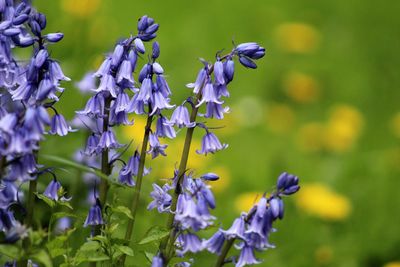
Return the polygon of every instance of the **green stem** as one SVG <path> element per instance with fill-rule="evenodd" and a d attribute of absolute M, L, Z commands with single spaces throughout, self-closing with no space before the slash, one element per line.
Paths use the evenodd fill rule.
<path fill-rule="evenodd" d="M 171 211 L 175 211 L 177 203 L 178 198 L 181 192 L 181 183 L 185 174 L 192 140 L 195 126 L 187 129 L 186 133 L 185 140 L 177 176 L 178 181 L 177 181 L 171 205 Z M 165 265 L 167 264 L 171 258 L 170 251 L 172 251 L 172 248 L 174 245 L 175 236 L 176 234 L 173 228 L 175 214 L 171 212 L 169 215 L 167 222 L 167 227 L 170 231 L 170 233 L 160 244 L 160 251 L 163 256 Z M 197 115 L 198 111 L 198 107 L 193 107 L 190 118 L 190 122 L 195 122 Z M 201 96 L 200 94 L 197 97 L 198 100 Z"/>
<path fill-rule="evenodd" d="M 229 240 L 225 243 L 225 244 L 222 250 L 220 255 L 219 256 L 215 265 L 215 267 L 220 267 L 224 265 L 225 261 L 225 259 L 229 251 L 234 243 L 235 239 L 234 238 Z"/>
<path fill-rule="evenodd" d="M 128 222 L 127 228 L 125 236 L 125 240 L 130 244 L 132 233 L 134 228 L 135 220 L 137 212 L 141 189 L 145 163 L 147 149 L 153 116 L 149 116 L 147 119 L 141 150 L 136 184 L 134 188 L 133 197 L 130 209 L 132 213 L 132 218 Z M 122 266 L 123 267 L 126 256 L 125 254 L 121 259 Z"/>
<path fill-rule="evenodd" d="M 101 171 L 104 175 L 109 176 L 111 173 L 111 168 L 109 162 L 109 149 L 105 149 L 102 153 L 101 158 Z M 103 179 L 102 179 L 100 183 L 99 190 L 99 197 L 101 205 L 104 207 L 107 199 L 107 194 L 110 186 L 107 180 Z M 111 97 L 107 97 L 105 100 L 104 110 L 103 129 L 103 133 L 107 131 L 108 131 L 109 123 L 109 117 L 110 109 Z"/>

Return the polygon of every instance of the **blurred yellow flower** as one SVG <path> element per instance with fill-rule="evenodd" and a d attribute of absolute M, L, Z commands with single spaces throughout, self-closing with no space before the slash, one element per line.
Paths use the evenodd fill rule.
<path fill-rule="evenodd" d="M 267 112 L 266 117 L 267 125 L 272 132 L 280 134 L 287 133 L 293 128 L 294 123 L 295 119 L 295 115 L 292 109 L 288 105 L 284 104 L 271 104 L 271 105 L 267 107 L 266 114 Z"/>
<path fill-rule="evenodd" d="M 68 13 L 75 16 L 83 18 L 86 17 L 93 15 L 98 9 L 99 6 L 101 2 L 100 0 L 63 0 L 61 3 L 63 9 Z"/>
<path fill-rule="evenodd" d="M 297 143 L 300 149 L 307 152 L 317 152 L 323 149 L 324 145 L 324 133 L 325 129 L 323 124 L 313 122 L 315 123 L 308 123 L 302 126 L 299 130 L 297 136 Z"/>
<path fill-rule="evenodd" d="M 210 182 L 209 183 L 211 186 L 214 192 L 217 193 L 224 192 L 227 187 L 229 186 L 231 179 L 231 177 L 230 172 L 228 168 L 224 166 L 217 166 L 219 167 L 212 168 L 211 171 L 212 172 L 217 174 L 220 178 L 219 180 Z"/>
<path fill-rule="evenodd" d="M 348 198 L 344 196 L 334 192 L 328 187 L 325 185 L 316 183 L 316 184 L 303 185 L 301 189 L 297 194 L 296 203 L 301 210 L 306 212 L 310 214 L 327 220 L 336 221 L 342 220 L 346 219 L 349 215 L 351 211 L 351 204 Z"/>
<path fill-rule="evenodd" d="M 291 72 L 284 78 L 283 83 L 283 87 L 286 94 L 293 100 L 300 103 L 310 103 L 316 101 L 319 97 L 320 93 L 320 89 L 317 81 L 312 77 L 308 75 L 302 73 L 296 72 Z"/>
<path fill-rule="evenodd" d="M 400 267 L 400 261 L 395 261 L 397 262 L 390 262 L 384 265 L 383 267 Z"/>
<path fill-rule="evenodd" d="M 235 207 L 238 212 L 248 212 L 255 203 L 262 197 L 263 193 L 261 192 L 245 192 L 247 193 L 243 193 L 238 196 L 235 201 Z"/>
<path fill-rule="evenodd" d="M 320 35 L 318 31 L 311 25 L 303 23 L 284 23 L 279 26 L 276 30 L 276 37 L 278 45 L 281 49 L 288 52 L 299 53 L 307 53 L 312 52 L 318 48 L 320 40 Z"/>
<path fill-rule="evenodd" d="M 352 148 L 359 136 L 362 128 L 363 123 L 363 119 L 362 115 L 358 110 L 351 106 L 345 105 L 339 105 L 333 109 L 326 127 L 325 134 L 325 144 L 327 149 L 336 152 L 343 152 L 347 151 Z"/>
<path fill-rule="evenodd" d="M 331 247 L 329 246 L 324 245 L 319 247 L 318 247 L 315 252 L 315 260 L 318 265 L 324 265 L 328 264 L 332 261 L 333 255 L 333 251 Z"/>
<path fill-rule="evenodd" d="M 140 116 L 135 116 L 134 120 L 134 124 L 122 127 L 122 129 L 123 137 L 127 140 L 133 140 L 133 144 L 135 147 L 140 145 L 142 143 L 143 139 L 144 131 L 146 124 L 146 120 L 144 117 Z M 129 118 L 131 120 L 132 118 L 133 117 Z"/>
<path fill-rule="evenodd" d="M 398 112 L 398 113 L 394 115 L 390 122 L 390 127 L 392 131 L 392 132 L 396 137 L 400 138 L 400 112 Z"/>

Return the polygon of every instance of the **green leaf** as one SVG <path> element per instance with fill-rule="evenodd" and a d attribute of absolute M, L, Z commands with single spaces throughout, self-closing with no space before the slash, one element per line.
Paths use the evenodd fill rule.
<path fill-rule="evenodd" d="M 67 201 L 57 201 L 56 203 L 61 206 L 67 207 L 68 208 L 72 210 L 73 210 L 73 208 L 69 202 Z"/>
<path fill-rule="evenodd" d="M 49 254 L 44 250 L 38 250 L 40 251 L 35 251 L 31 257 L 32 259 L 37 261 L 41 263 L 45 266 L 47 267 L 51 267 L 53 266 L 51 258 Z"/>
<path fill-rule="evenodd" d="M 145 236 L 138 244 L 141 245 L 147 244 L 153 242 L 157 242 L 169 235 L 169 231 L 159 226 L 154 226 L 148 230 Z"/>
<path fill-rule="evenodd" d="M 97 251 L 101 246 L 101 244 L 99 242 L 95 241 L 87 241 L 89 242 L 85 242 L 80 248 L 79 251 L 86 251 L 84 252 L 93 251 Z"/>
<path fill-rule="evenodd" d="M 87 172 L 92 173 L 101 178 L 106 180 L 110 183 L 118 186 L 122 186 L 121 185 L 113 180 L 108 176 L 102 173 L 100 170 L 86 166 L 70 160 L 60 157 L 52 155 L 41 155 L 41 157 L 46 159 L 47 160 L 58 163 L 63 164 L 63 166 L 68 166 L 84 172 Z"/>
<path fill-rule="evenodd" d="M 6 245 L 0 244 L 0 255 L 3 255 L 8 257 L 12 259 L 19 259 L 20 255 L 20 251 L 21 252 L 19 248 L 13 245 Z"/>
<path fill-rule="evenodd" d="M 153 259 L 155 255 L 156 254 L 146 251 L 142 251 L 144 254 L 146 258 L 149 262 L 150 263 L 152 263 Z"/>
<path fill-rule="evenodd" d="M 128 208 L 124 206 L 117 206 L 112 208 L 113 212 L 121 213 L 126 215 L 129 219 L 133 219 L 133 216 L 129 208 Z"/>
<path fill-rule="evenodd" d="M 108 243 L 108 239 L 105 237 L 101 235 L 96 235 L 98 236 L 95 236 L 91 238 L 92 240 L 100 242 L 102 244 L 106 244 Z"/>
<path fill-rule="evenodd" d="M 42 194 L 35 192 L 35 195 L 40 199 L 44 201 L 49 207 L 54 208 L 56 203 L 55 201 L 47 197 Z"/>
<path fill-rule="evenodd" d="M 129 256 L 134 256 L 134 252 L 133 251 L 130 247 L 121 245 L 114 245 L 113 247 L 124 254 L 128 255 Z"/>

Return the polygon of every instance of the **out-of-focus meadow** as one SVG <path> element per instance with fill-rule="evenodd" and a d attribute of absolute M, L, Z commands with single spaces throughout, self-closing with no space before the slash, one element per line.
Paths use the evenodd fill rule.
<path fill-rule="evenodd" d="M 221 140 L 230 144 L 228 149 L 217 154 L 205 157 L 194 154 L 201 136 L 197 136 L 189 163 L 198 173 L 215 172 L 222 178 L 213 185 L 217 198 L 216 213 L 223 227 L 227 228 L 240 211 L 248 209 L 263 192 L 271 190 L 280 172 L 287 171 L 300 176 L 302 188 L 296 197 L 287 199 L 286 219 L 276 225 L 278 230 L 271 238 L 278 247 L 261 255 L 265 262 L 260 266 L 343 266 L 400 267 L 400 97 L 399 53 L 400 37 L 399 1 L 371 1 L 264 0 L 242 1 L 237 0 L 203 1 L 61 0 L 57 1 L 35 0 L 35 6 L 48 17 L 48 32 L 60 31 L 65 33 L 65 39 L 51 50 L 53 57 L 59 59 L 67 75 L 77 82 L 88 70 L 97 68 L 105 53 L 111 49 L 118 37 L 126 36 L 135 31 L 136 19 L 145 13 L 153 17 L 161 25 L 158 35 L 161 51 L 160 61 L 163 66 L 174 94 L 173 102 L 181 102 L 189 92 L 184 85 L 194 80 L 200 67 L 199 56 L 210 60 L 218 50 L 232 48 L 231 42 L 257 41 L 267 48 L 267 54 L 255 71 L 244 71 L 238 63 L 229 101 L 232 111 L 222 123 L 212 122 L 216 126 L 227 126 L 218 131 Z M 170 177 L 181 152 L 183 136 L 183 131 L 177 141 L 172 141 L 167 150 L 168 158 L 148 161 L 154 172 L 145 179 L 143 203 L 135 234 L 140 238 L 150 223 L 164 224 L 165 217 L 160 218 L 155 211 L 148 212 L 144 210 L 150 199 L 151 182 Z M 69 157 L 84 143 L 84 135 L 74 133 L 65 138 L 49 137 L 44 144 L 46 153 Z M 65 83 L 66 91 L 58 107 L 71 119 L 75 111 L 83 107 L 85 98 L 74 87 L 73 83 Z M 127 143 L 132 139 L 131 153 L 140 143 L 144 120 L 135 116 L 136 125 L 120 130 L 119 135 Z M 77 192 L 83 189 L 83 183 L 74 177 L 75 172 L 62 174 L 61 180 Z M 204 253 L 195 266 L 210 266 L 215 259 L 211 254 Z M 129 199 L 129 189 L 118 195 L 122 200 Z"/>

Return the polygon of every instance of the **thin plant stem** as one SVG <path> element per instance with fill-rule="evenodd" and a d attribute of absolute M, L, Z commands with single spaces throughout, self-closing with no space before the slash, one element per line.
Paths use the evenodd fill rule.
<path fill-rule="evenodd" d="M 181 188 L 181 183 L 185 174 L 190 151 L 191 144 L 195 127 L 187 128 L 184 145 L 178 171 L 176 187 L 174 193 L 171 205 L 171 211 L 176 211 L 177 201 L 182 189 Z M 170 259 L 169 251 L 171 251 L 171 247 L 174 243 L 176 233 L 173 228 L 174 218 L 175 217 L 174 213 L 170 213 L 167 222 L 167 229 L 169 229 L 170 233 L 160 244 L 160 251 L 163 256 L 165 263 L 168 263 Z M 193 106 L 190 118 L 190 122 L 195 122 L 197 115 L 198 111 L 197 107 Z M 201 96 L 200 94 L 197 97 L 198 100 Z"/>
<path fill-rule="evenodd" d="M 133 197 L 130 210 L 132 214 L 132 218 L 128 222 L 127 228 L 125 236 L 125 240 L 130 244 L 132 234 L 134 227 L 140 196 L 141 189 L 145 163 L 146 156 L 148 143 L 149 139 L 149 135 L 151 131 L 151 127 L 153 116 L 148 116 L 145 128 L 143 140 L 140 155 L 140 159 L 139 164 L 136 184 L 134 188 Z M 123 255 L 121 259 L 122 266 L 124 263 L 126 256 L 127 255 Z"/>
<path fill-rule="evenodd" d="M 107 176 L 109 176 L 111 172 L 111 170 L 109 162 L 109 151 L 110 150 L 106 149 L 102 152 L 101 157 L 101 172 Z M 103 179 L 102 179 L 100 183 L 99 190 L 99 197 L 101 205 L 104 207 L 107 198 L 107 194 L 110 186 L 107 180 Z M 105 99 L 104 111 L 103 128 L 103 133 L 107 131 L 108 131 L 109 123 L 109 118 L 110 108 L 111 98 L 110 96 Z"/>
<path fill-rule="evenodd" d="M 232 238 L 225 243 L 220 255 L 219 256 L 215 265 L 215 267 L 220 267 L 224 265 L 225 264 L 225 260 L 228 253 L 234 243 L 235 239 L 236 238 Z"/>

